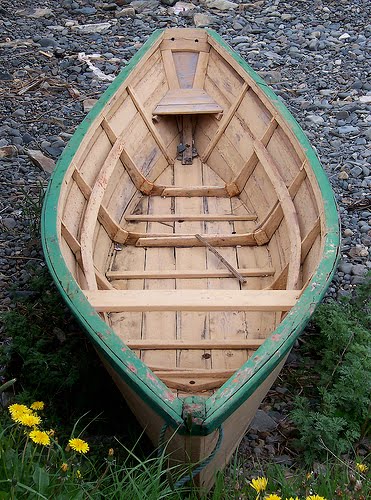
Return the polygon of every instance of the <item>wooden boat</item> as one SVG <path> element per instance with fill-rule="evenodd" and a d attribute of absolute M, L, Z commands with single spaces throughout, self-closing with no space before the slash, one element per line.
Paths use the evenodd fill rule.
<path fill-rule="evenodd" d="M 258 406 L 278 374 L 292 346 L 324 294 L 333 273 L 339 249 L 338 216 L 329 183 L 304 134 L 280 100 L 258 75 L 212 30 L 170 29 L 155 32 L 118 76 L 78 128 L 59 161 L 47 192 L 43 214 L 43 244 L 48 265 L 64 299 L 82 324 L 123 395 L 154 444 L 173 436 L 168 446 L 176 460 L 198 462 L 209 456 L 208 464 L 196 478 L 201 486 L 208 488 L 213 484 L 215 472 L 226 464 L 242 438 Z"/>

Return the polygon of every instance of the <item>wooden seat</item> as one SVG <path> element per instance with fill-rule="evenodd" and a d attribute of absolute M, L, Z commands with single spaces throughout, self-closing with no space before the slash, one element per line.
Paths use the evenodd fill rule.
<path fill-rule="evenodd" d="M 194 88 L 188 89 L 178 88 L 180 89 L 170 89 L 157 105 L 153 112 L 153 115 L 178 115 L 201 114 L 217 114 L 223 112 L 223 108 L 210 96 L 203 90 Z"/>

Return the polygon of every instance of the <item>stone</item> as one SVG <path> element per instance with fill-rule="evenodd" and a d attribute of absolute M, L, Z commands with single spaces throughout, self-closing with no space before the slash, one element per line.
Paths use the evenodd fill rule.
<path fill-rule="evenodd" d="M 261 410 L 257 410 L 257 411 L 252 422 L 249 429 L 254 430 L 260 432 L 268 432 L 273 430 L 277 428 L 277 422 L 266 413 L 265 411 Z"/>
<path fill-rule="evenodd" d="M 161 0 L 161 3 L 166 5 L 171 6 L 175 5 L 177 2 L 177 0 Z"/>
<path fill-rule="evenodd" d="M 350 174 L 353 175 L 351 176 L 356 178 L 359 177 L 363 172 L 363 168 L 357 165 L 350 170 Z"/>
<path fill-rule="evenodd" d="M 351 229 L 347 228 L 346 228 L 343 233 L 345 237 L 350 237 L 354 235 L 354 233 Z"/>
<path fill-rule="evenodd" d="M 223 11 L 234 9 L 238 7 L 238 3 L 232 2 L 228 0 L 204 0 L 203 3 L 205 3 L 207 8 Z"/>
<path fill-rule="evenodd" d="M 98 100 L 96 99 L 88 98 L 83 101 L 83 111 L 86 113 L 90 111 L 94 106 Z"/>
<path fill-rule="evenodd" d="M 43 37 L 45 38 L 41 38 L 38 42 L 39 43 L 41 47 L 55 47 L 57 44 L 56 40 L 55 40 L 51 38 Z"/>
<path fill-rule="evenodd" d="M 214 24 L 215 20 L 215 18 L 209 14 L 197 13 L 196 15 L 195 13 L 193 20 L 196 27 L 200 28 L 210 26 Z"/>
<path fill-rule="evenodd" d="M 349 174 L 345 171 L 341 171 L 338 175 L 338 179 L 341 180 L 348 180 L 349 178 Z"/>
<path fill-rule="evenodd" d="M 16 14 L 30 18 L 34 18 L 37 19 L 45 17 L 47 18 L 53 16 L 53 11 L 49 8 L 44 7 L 46 8 L 35 7 L 37 8 L 32 8 L 16 11 Z"/>
<path fill-rule="evenodd" d="M 135 17 L 135 9 L 132 7 L 128 7 L 125 7 L 116 13 L 116 17 Z"/>
<path fill-rule="evenodd" d="M 345 33 L 341 35 L 337 38 L 341 41 L 349 39 L 351 36 L 347 33 Z"/>
<path fill-rule="evenodd" d="M 371 95 L 367 95 L 363 96 L 360 96 L 359 101 L 363 103 L 371 103 Z"/>
<path fill-rule="evenodd" d="M 9 230 L 15 229 L 16 225 L 17 227 L 17 222 L 14 218 L 10 217 L 3 217 L 5 218 L 1 218 L 0 220 L 3 226 L 4 226 Z"/>
<path fill-rule="evenodd" d="M 30 150 L 25 150 L 25 153 L 28 155 L 32 162 L 44 171 L 48 173 L 52 173 L 53 169 L 54 171 L 55 164 L 54 160 L 51 159 L 44 155 L 41 151 L 37 150 L 32 150 L 28 149 Z"/>
<path fill-rule="evenodd" d="M 317 115 L 308 115 L 305 119 L 317 125 L 321 125 L 324 124 L 325 121 L 321 116 Z"/>
<path fill-rule="evenodd" d="M 346 262 L 341 262 L 339 266 L 339 271 L 344 273 L 345 274 L 351 274 L 352 268 L 353 267 L 352 263 Z"/>
<path fill-rule="evenodd" d="M 170 9 L 168 10 L 171 12 L 176 15 L 177 15 L 183 12 L 189 12 L 190 10 L 194 10 L 196 7 L 193 3 L 180 1 L 178 1 L 173 3 L 174 6 Z"/>
<path fill-rule="evenodd" d="M 8 158 L 12 157 L 16 155 L 18 151 L 16 147 L 13 145 L 8 145 L 10 146 L 6 146 L 0 147 L 0 159 L 3 158 Z"/>
<path fill-rule="evenodd" d="M 94 33 L 100 33 L 105 31 L 111 27 L 111 23 L 110 22 L 106 22 L 104 23 L 96 23 L 81 25 L 73 26 L 70 28 L 75 29 L 76 29 L 81 33 L 89 34 Z"/>
<path fill-rule="evenodd" d="M 338 133 L 343 135 L 344 134 L 357 133 L 359 132 L 359 128 L 351 125 L 346 125 L 344 126 L 338 127 Z"/>

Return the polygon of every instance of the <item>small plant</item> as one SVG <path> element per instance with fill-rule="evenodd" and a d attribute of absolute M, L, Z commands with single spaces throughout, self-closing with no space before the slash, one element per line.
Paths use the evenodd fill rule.
<path fill-rule="evenodd" d="M 310 462 L 331 452 L 337 455 L 350 451 L 355 444 L 370 433 L 371 356 L 369 337 L 371 326 L 370 300 L 371 292 L 371 277 L 369 276 L 364 285 L 359 287 L 353 299 L 347 299 L 339 303 L 332 302 L 321 306 L 314 319 L 319 331 L 308 339 L 307 348 L 312 360 L 312 367 L 304 391 L 304 395 L 296 399 L 296 407 L 291 414 L 300 434 L 300 440 L 305 458 Z"/>
<path fill-rule="evenodd" d="M 21 214 L 23 219 L 28 223 L 31 237 L 39 237 L 40 233 L 40 226 L 41 214 L 45 192 L 44 184 L 39 180 L 35 194 L 22 188 L 21 187 L 21 191 L 24 197 L 23 200 Z"/>

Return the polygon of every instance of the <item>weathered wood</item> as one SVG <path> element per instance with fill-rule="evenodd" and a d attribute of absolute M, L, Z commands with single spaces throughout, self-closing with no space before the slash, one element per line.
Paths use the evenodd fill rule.
<path fill-rule="evenodd" d="M 135 245 L 143 247 L 195 247 L 204 246 L 204 243 L 199 240 L 195 235 L 179 235 L 175 234 L 162 237 L 154 236 L 140 237 Z M 202 235 L 210 245 L 219 246 L 254 245 L 257 244 L 253 233 L 245 233 L 247 234 L 233 235 L 235 234 L 227 235 L 214 235 L 208 234 Z"/>
<path fill-rule="evenodd" d="M 230 272 L 222 270 L 207 269 L 201 270 L 186 269 L 184 270 L 147 271 L 107 271 L 106 275 L 108 279 L 114 280 L 119 279 L 157 279 L 161 278 L 166 279 L 170 278 L 181 279 L 219 278 L 232 278 L 233 276 Z M 256 268 L 246 269 L 236 268 L 237 272 L 242 276 L 251 277 L 261 277 L 274 275 L 275 269 L 266 267 L 268 268 Z"/>
<path fill-rule="evenodd" d="M 246 283 L 246 279 L 216 250 L 208 241 L 208 240 L 203 237 L 199 234 L 195 234 L 195 237 L 213 253 L 220 261 L 239 281 L 242 284 Z"/>
<path fill-rule="evenodd" d="M 182 144 L 185 149 L 182 153 L 182 165 L 188 165 L 192 164 L 193 158 L 193 140 L 192 123 L 191 119 L 189 115 L 184 115 L 182 118 L 182 125 L 183 123 L 182 132 Z"/>
<path fill-rule="evenodd" d="M 288 311 L 295 305 L 298 295 L 298 290 L 249 290 L 245 291 L 235 290 L 161 290 L 161 294 L 155 290 L 110 290 L 106 291 L 84 290 L 84 293 L 91 304 L 98 312 L 150 311 Z"/>
<path fill-rule="evenodd" d="M 158 104 L 153 111 L 153 115 L 174 115 L 197 114 L 202 114 L 219 113 L 223 112 L 223 108 L 210 97 L 204 90 L 192 88 L 193 89 L 170 89 Z"/>
<path fill-rule="evenodd" d="M 202 214 L 198 215 L 178 214 L 162 215 L 133 214 L 129 215 L 125 215 L 125 221 L 138 222 L 148 221 L 157 222 L 170 222 L 177 221 L 175 222 L 190 221 L 255 221 L 257 218 L 257 216 L 252 214 L 241 215 L 229 214 L 222 215 L 218 214 Z"/>
<path fill-rule="evenodd" d="M 132 349 L 148 350 L 157 349 L 163 350 L 172 349 L 216 349 L 221 350 L 232 349 L 256 349 L 264 343 L 265 339 L 257 338 L 250 338 L 239 341 L 226 339 L 224 340 L 211 340 L 189 341 L 179 340 L 171 342 L 172 341 L 154 340 L 129 341 L 125 344 Z"/>
<path fill-rule="evenodd" d="M 170 89 L 175 89 L 179 88 L 179 83 L 171 50 L 162 50 L 161 53 L 168 85 Z"/>

